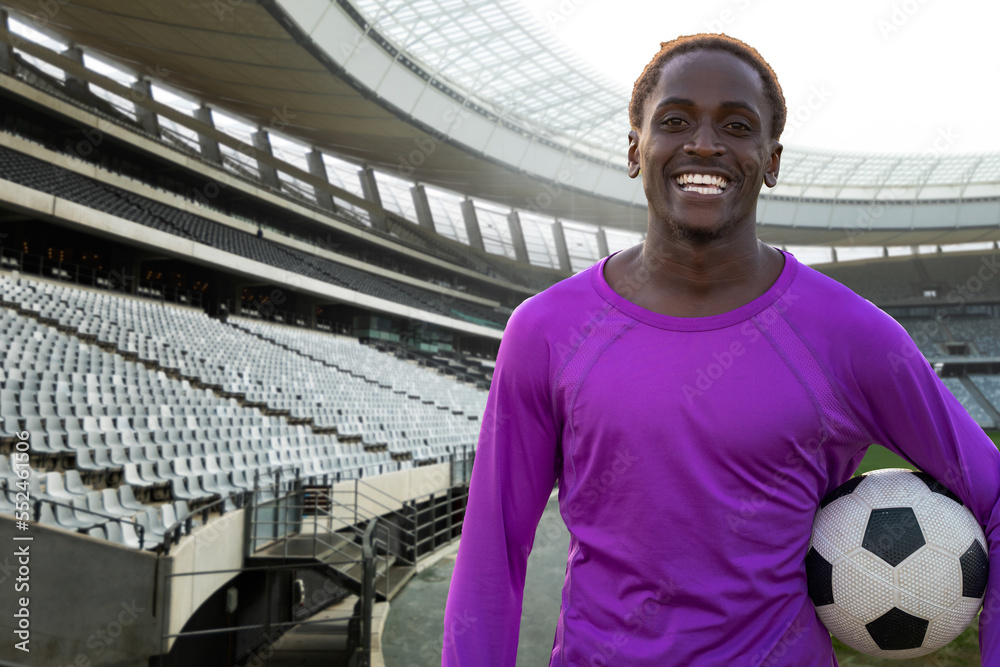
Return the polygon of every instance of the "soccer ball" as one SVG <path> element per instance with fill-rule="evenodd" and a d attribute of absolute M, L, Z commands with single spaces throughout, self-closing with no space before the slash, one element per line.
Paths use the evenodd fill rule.
<path fill-rule="evenodd" d="M 806 563 L 808 590 L 819 617 L 830 633 L 852 648 L 869 655 L 890 658 L 907 658 L 925 655 L 949 643 L 967 627 L 979 611 L 986 588 L 988 568 L 986 540 L 980 525 L 954 494 L 925 473 L 890 468 L 855 477 L 831 492 L 822 502 L 815 519 Z"/>

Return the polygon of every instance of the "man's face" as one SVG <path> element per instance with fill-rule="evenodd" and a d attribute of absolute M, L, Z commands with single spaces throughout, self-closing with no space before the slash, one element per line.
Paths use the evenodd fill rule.
<path fill-rule="evenodd" d="M 740 223 L 754 225 L 757 199 L 762 183 L 775 186 L 782 146 L 771 138 L 770 109 L 759 74 L 748 64 L 728 52 L 716 50 L 698 50 L 673 57 L 662 68 L 659 84 L 646 101 L 642 128 L 630 133 L 629 172 L 634 179 L 641 172 L 652 223 L 656 220 L 675 236 L 705 240 L 724 236 Z"/>

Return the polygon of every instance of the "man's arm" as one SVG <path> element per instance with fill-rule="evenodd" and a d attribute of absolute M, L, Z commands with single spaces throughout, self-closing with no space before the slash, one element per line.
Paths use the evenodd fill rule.
<path fill-rule="evenodd" d="M 852 361 L 857 387 L 863 397 L 858 415 L 874 440 L 911 461 L 959 496 L 983 527 L 989 550 L 990 575 L 980 622 L 980 643 L 984 665 L 1000 664 L 1000 451 L 935 374 L 933 369 L 904 330 L 895 321 L 880 327 L 881 334 L 856 349 Z"/>
<path fill-rule="evenodd" d="M 551 396 L 549 348 L 531 313 L 522 306 L 512 315 L 502 339 L 480 435 L 470 487 L 470 495 L 445 614 L 442 665 L 450 667 L 514 666 L 516 657 L 526 566 L 538 523 L 556 479 L 558 437 Z"/>

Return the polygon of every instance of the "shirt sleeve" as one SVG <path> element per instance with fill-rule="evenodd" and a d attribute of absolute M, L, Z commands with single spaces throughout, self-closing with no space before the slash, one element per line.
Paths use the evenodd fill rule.
<path fill-rule="evenodd" d="M 557 476 L 558 432 L 553 414 L 549 344 L 522 305 L 510 318 L 500 346 L 476 452 L 463 530 L 445 610 L 442 661 L 445 667 L 515 666 L 527 559 L 533 544 L 535 531 Z"/>
<path fill-rule="evenodd" d="M 983 528 L 988 545 L 990 574 L 980 621 L 980 643 L 983 665 L 1000 664 L 1000 517 L 1000 451 L 940 379 L 904 329 L 887 315 L 878 311 L 884 321 L 877 331 L 858 344 L 852 357 L 853 371 L 860 397 L 859 417 L 875 441 L 907 459 L 955 493 L 970 510 Z"/>

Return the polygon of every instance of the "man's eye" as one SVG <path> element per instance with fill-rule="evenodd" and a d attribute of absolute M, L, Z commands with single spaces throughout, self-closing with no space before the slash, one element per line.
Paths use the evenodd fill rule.
<path fill-rule="evenodd" d="M 677 117 L 668 117 L 663 120 L 661 124 L 669 126 L 679 126 L 684 124 L 684 119 Z"/>
<path fill-rule="evenodd" d="M 745 123 L 737 121 L 732 122 L 727 124 L 726 127 L 732 129 L 742 132 L 747 132 L 751 131 L 751 127 Z"/>

